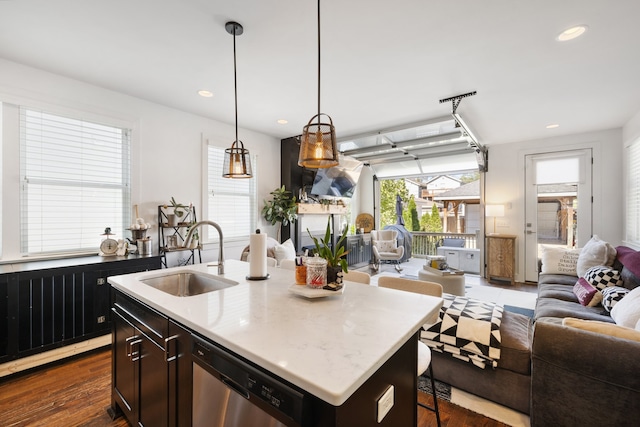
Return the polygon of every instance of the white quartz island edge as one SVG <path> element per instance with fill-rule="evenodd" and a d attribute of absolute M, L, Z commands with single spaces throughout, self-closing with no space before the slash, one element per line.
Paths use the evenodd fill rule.
<path fill-rule="evenodd" d="M 138 280 L 172 271 L 189 270 L 217 274 L 217 267 L 204 264 L 109 277 L 108 282 L 115 288 L 143 302 L 178 322 L 334 406 L 340 406 L 406 342 L 431 316 L 436 314 L 443 301 L 439 298 L 349 282 L 345 284 L 343 293 L 321 298 L 306 298 L 292 293 L 288 289 L 294 282 L 294 271 L 269 267 L 270 279 L 260 281 L 248 281 L 249 263 L 230 260 L 225 263 L 225 278 L 239 282 L 238 285 L 222 290 L 189 297 L 176 297 L 146 285 Z"/>

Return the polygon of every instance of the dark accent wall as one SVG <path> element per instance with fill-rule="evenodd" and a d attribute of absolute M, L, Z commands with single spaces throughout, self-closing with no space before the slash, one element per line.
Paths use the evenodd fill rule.
<path fill-rule="evenodd" d="M 298 200 L 299 190 L 304 187 L 308 194 L 313 184 L 316 171 L 298 166 L 299 148 L 299 137 L 290 137 L 281 140 L 281 183 L 286 189 L 292 191 Z M 281 232 L 281 238 L 283 242 L 296 234 L 290 225 L 286 227 L 283 226 Z"/>

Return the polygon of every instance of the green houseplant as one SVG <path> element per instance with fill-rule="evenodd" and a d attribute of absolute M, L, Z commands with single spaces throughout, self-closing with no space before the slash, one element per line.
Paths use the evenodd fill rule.
<path fill-rule="evenodd" d="M 336 281 L 337 275 L 341 269 L 346 274 L 348 271 L 348 266 L 347 261 L 344 257 L 347 253 L 344 246 L 342 244 L 346 238 L 348 229 L 348 226 L 344 227 L 344 231 L 333 248 L 331 245 L 331 217 L 329 217 L 326 230 L 324 237 L 319 239 L 313 236 L 307 228 L 307 232 L 315 244 L 315 250 L 317 255 L 327 260 L 327 283 L 332 283 Z"/>
<path fill-rule="evenodd" d="M 261 212 L 264 219 L 272 225 L 278 224 L 277 235 L 278 241 L 280 241 L 281 229 L 282 225 L 286 226 L 290 223 L 293 223 L 297 218 L 297 210 L 296 199 L 292 192 L 285 189 L 284 184 L 282 187 L 278 188 L 271 192 L 272 200 L 268 201 L 264 201 L 265 204 Z"/>
<path fill-rule="evenodd" d="M 174 210 L 175 215 L 179 218 L 183 218 L 182 217 L 186 211 L 183 210 L 187 208 L 187 206 L 176 202 L 175 198 L 172 196 L 170 200 L 171 205 L 174 209 Z"/>

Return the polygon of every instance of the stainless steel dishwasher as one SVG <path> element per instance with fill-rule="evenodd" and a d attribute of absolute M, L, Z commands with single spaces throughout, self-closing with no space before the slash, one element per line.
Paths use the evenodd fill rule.
<path fill-rule="evenodd" d="M 211 427 L 261 427 L 302 426 L 304 394 L 266 373 L 259 370 L 221 348 L 204 340 L 194 334 L 193 361 L 193 395 L 192 422 L 194 427 L 206 426 Z"/>

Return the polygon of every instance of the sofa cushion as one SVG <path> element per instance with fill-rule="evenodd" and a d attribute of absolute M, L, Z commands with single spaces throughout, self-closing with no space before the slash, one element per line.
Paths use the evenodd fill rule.
<path fill-rule="evenodd" d="M 613 319 L 610 316 L 601 306 L 595 307 L 582 306 L 578 302 L 564 301 L 553 298 L 539 298 L 536 303 L 535 314 L 535 319 L 536 323 L 541 317 L 553 317 L 558 318 L 573 317 L 588 320 L 595 320 L 614 323 Z"/>
<path fill-rule="evenodd" d="M 530 354 L 530 348 L 532 336 L 532 322 L 530 318 L 524 315 L 510 312 L 505 310 L 503 313 L 502 322 L 500 327 L 501 339 L 501 356 L 497 366 L 502 369 L 506 369 L 526 375 L 529 375 L 531 371 Z"/>
<path fill-rule="evenodd" d="M 538 285 L 545 284 L 559 284 L 573 286 L 579 277 L 575 276 L 563 275 L 555 274 L 539 274 Z"/>
<path fill-rule="evenodd" d="M 570 286 L 562 284 L 556 284 L 550 283 L 548 284 L 543 284 L 538 286 L 538 299 L 544 298 L 551 299 L 555 299 L 563 301 L 568 301 L 574 303 L 579 304 L 578 298 L 573 291 L 573 286 Z M 577 279 L 575 277 L 574 280 L 573 285 L 575 285 Z"/>
<path fill-rule="evenodd" d="M 596 289 L 601 290 L 609 286 L 622 286 L 622 280 L 618 271 L 606 266 L 595 266 L 588 269 L 584 275 L 584 277 L 588 283 L 596 288 Z"/>
<path fill-rule="evenodd" d="M 580 253 L 580 249 L 568 249 L 564 247 L 545 245 L 541 245 L 541 257 L 542 261 L 541 270 L 541 274 L 559 274 L 564 275 L 577 276 L 576 270 L 578 258 Z"/>
<path fill-rule="evenodd" d="M 640 278 L 631 271 L 627 267 L 623 266 L 620 272 L 621 279 L 623 284 L 622 286 L 630 290 L 640 286 Z"/>
<path fill-rule="evenodd" d="M 589 268 L 601 265 L 608 266 L 612 265 L 616 256 L 616 249 L 610 244 L 602 240 L 595 234 L 585 245 L 581 251 L 577 263 L 576 269 L 578 277 L 583 277 Z"/>
<path fill-rule="evenodd" d="M 275 250 L 275 257 L 279 266 L 282 260 L 286 259 L 290 259 L 292 260 L 296 258 L 296 252 L 295 247 L 291 239 L 289 239 L 282 243 L 283 244 L 276 245 Z"/>
<path fill-rule="evenodd" d="M 616 248 L 617 254 L 617 260 L 621 262 L 622 265 L 636 276 L 640 278 L 640 252 L 634 250 L 630 248 L 623 246 L 619 246 Z"/>
<path fill-rule="evenodd" d="M 626 288 L 615 286 L 605 288 L 601 291 L 603 296 L 602 305 L 606 311 L 610 313 L 614 306 L 626 296 L 630 291 Z"/>
<path fill-rule="evenodd" d="M 581 305 L 586 306 L 590 304 L 592 299 L 598 292 L 598 290 L 583 278 L 579 278 L 573 288 L 573 292 L 576 296 Z"/>
<path fill-rule="evenodd" d="M 616 323 L 616 324 L 630 328 L 634 328 L 639 320 L 640 322 L 640 286 L 631 291 L 621 300 L 614 305 L 611 311 L 611 316 Z"/>
<path fill-rule="evenodd" d="M 570 318 L 563 319 L 563 326 L 572 327 L 588 331 L 609 335 L 614 337 L 626 339 L 640 342 L 640 331 L 637 331 L 631 328 L 605 322 L 595 321 L 591 321 L 580 319 Z"/>

